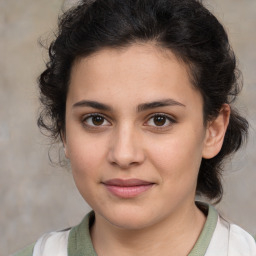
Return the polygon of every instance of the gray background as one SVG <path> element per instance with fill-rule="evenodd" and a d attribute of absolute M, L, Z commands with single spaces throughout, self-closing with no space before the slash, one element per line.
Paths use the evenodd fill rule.
<path fill-rule="evenodd" d="M 38 110 L 37 90 L 36 79 L 43 67 L 43 60 L 47 56 L 44 50 L 37 45 L 38 37 L 49 38 L 55 28 L 57 17 L 63 7 L 67 8 L 67 1 L 55 0 L 0 0 L 0 142 L 0 230 L 1 234 L 0 245 L 0 256 L 7 255 L 36 240 L 42 233 L 75 225 L 89 209 L 75 188 L 70 172 L 59 167 L 50 167 L 48 158 L 49 141 L 40 134 L 36 125 L 36 117 Z M 255 76 L 256 58 L 256 0 L 208 0 L 207 5 L 219 18 L 226 25 L 233 47 L 237 54 L 240 66 L 244 75 L 244 89 L 238 104 L 244 114 L 249 118 L 251 125 L 251 132 L 248 144 L 227 166 L 227 170 L 224 176 L 224 188 L 225 194 L 223 200 L 218 206 L 221 212 L 231 220 L 237 223 L 250 232 L 256 235 L 256 206 L 255 202 L 256 190 L 255 151 L 256 129 L 256 80 Z"/>

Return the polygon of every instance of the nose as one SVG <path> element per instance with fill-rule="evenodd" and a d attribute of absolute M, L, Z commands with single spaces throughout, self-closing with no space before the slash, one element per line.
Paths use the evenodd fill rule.
<path fill-rule="evenodd" d="M 139 165 L 143 163 L 145 159 L 145 155 L 143 150 L 141 138 L 137 131 L 137 134 L 135 130 L 127 125 L 123 125 L 122 127 L 116 128 L 111 137 L 110 145 L 108 155 L 108 161 L 113 165 L 115 165 L 122 169 L 127 169 L 133 166 Z"/>

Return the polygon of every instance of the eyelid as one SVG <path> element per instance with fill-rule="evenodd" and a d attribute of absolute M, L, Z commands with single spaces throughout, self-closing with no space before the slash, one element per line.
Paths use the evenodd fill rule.
<path fill-rule="evenodd" d="M 82 120 L 83 126 L 84 126 L 92 128 L 99 128 L 109 126 L 112 124 L 109 120 L 110 119 L 103 114 L 99 113 L 90 113 L 88 114 L 83 115 Z M 94 116 L 99 116 L 103 118 L 105 118 L 103 119 L 109 123 L 108 125 L 98 125 L 100 126 L 95 125 L 91 125 L 87 123 L 85 123 L 86 120 L 91 117 L 96 117 Z"/>
<path fill-rule="evenodd" d="M 176 118 L 173 116 L 172 115 L 161 112 L 156 112 L 158 113 L 154 113 L 147 116 L 146 121 L 142 124 L 145 126 L 151 127 L 154 129 L 166 129 L 170 128 L 173 124 L 177 123 Z M 112 124 L 112 122 L 109 117 L 104 114 L 96 112 L 94 113 L 90 113 L 83 115 L 81 121 L 83 126 L 87 128 L 94 129 L 98 129 L 113 125 Z M 153 118 L 157 116 L 161 116 L 166 118 L 166 119 L 171 123 L 166 125 L 161 126 L 146 124 Z M 104 118 L 104 123 L 105 121 L 109 124 L 101 125 L 91 125 L 87 123 L 86 124 L 86 119 L 90 118 L 91 117 L 96 117 L 94 116 L 99 116 L 103 118 Z"/>
<path fill-rule="evenodd" d="M 152 126 L 155 128 L 160 129 L 167 128 L 173 124 L 177 123 L 176 118 L 170 115 L 165 113 L 159 112 L 160 113 L 155 113 L 148 116 L 146 122 L 144 123 L 148 123 L 150 119 L 155 118 L 153 117 L 160 116 L 164 117 L 169 121 L 170 121 L 171 124 L 170 125 L 158 126 Z M 146 126 L 150 126 L 152 125 L 148 125 Z"/>

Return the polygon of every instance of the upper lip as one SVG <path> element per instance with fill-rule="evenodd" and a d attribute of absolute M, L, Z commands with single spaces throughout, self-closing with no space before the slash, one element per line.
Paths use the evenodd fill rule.
<path fill-rule="evenodd" d="M 152 182 L 150 182 L 138 179 L 109 179 L 111 180 L 104 181 L 103 184 L 113 186 L 117 186 L 124 187 L 146 185 L 155 184 Z"/>

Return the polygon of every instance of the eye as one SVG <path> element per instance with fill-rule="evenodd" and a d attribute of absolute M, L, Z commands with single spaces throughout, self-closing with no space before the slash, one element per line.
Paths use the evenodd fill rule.
<path fill-rule="evenodd" d="M 82 121 L 85 126 L 97 127 L 104 126 L 109 126 L 110 124 L 110 122 L 103 116 L 99 114 L 89 114 L 84 117 Z"/>
<path fill-rule="evenodd" d="M 167 115 L 163 114 L 156 114 L 152 116 L 151 116 L 147 122 L 147 125 L 157 127 L 166 127 L 171 125 L 176 122 L 174 119 Z"/>

